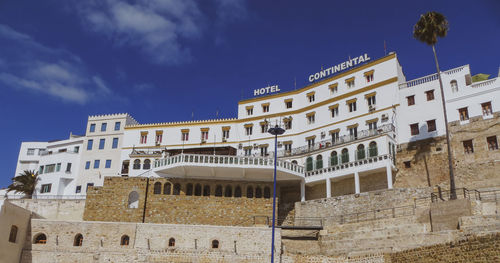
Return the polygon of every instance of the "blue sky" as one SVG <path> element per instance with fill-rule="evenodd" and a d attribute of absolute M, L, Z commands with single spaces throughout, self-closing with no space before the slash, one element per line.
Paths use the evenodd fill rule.
<path fill-rule="evenodd" d="M 22 141 L 43 141 L 66 138 L 70 132 L 83 135 L 87 115 L 128 112 L 141 123 L 190 120 L 193 111 L 195 119 L 215 118 L 217 110 L 220 117 L 236 117 L 238 99 L 251 97 L 254 89 L 277 83 L 282 91 L 293 90 L 295 78 L 298 87 L 306 86 L 308 75 L 319 70 L 323 66 L 333 65 L 366 52 L 373 58 L 384 56 L 384 40 L 388 51 L 396 51 L 407 77 L 410 79 L 435 72 L 431 48 L 412 38 L 412 27 L 422 13 L 432 10 L 441 12 L 447 16 L 450 26 L 448 37 L 439 41 L 437 48 L 442 70 L 470 63 L 473 74 L 482 73 L 497 75 L 500 62 L 500 2 L 495 0 L 461 1 L 308 1 L 183 0 L 179 1 L 143 0 L 139 1 L 111 0 L 94 1 L 78 0 L 0 0 L 0 112 L 2 116 L 0 126 L 4 141 L 0 157 L 0 187 L 6 187 L 14 175 L 19 148 Z"/>

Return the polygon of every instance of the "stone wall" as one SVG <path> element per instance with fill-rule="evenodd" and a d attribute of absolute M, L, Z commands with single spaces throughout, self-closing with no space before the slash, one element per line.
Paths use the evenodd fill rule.
<path fill-rule="evenodd" d="M 500 233 L 478 237 L 474 236 L 458 241 L 449 243 L 420 248 L 394 253 L 390 255 L 390 262 L 395 263 L 407 263 L 416 262 L 423 263 L 446 262 L 500 262 Z"/>
<path fill-rule="evenodd" d="M 34 213 L 38 216 L 46 219 L 57 220 L 72 220 L 81 221 L 83 218 L 83 214 L 85 206 L 85 200 L 66 200 L 32 199 L 9 199 L 9 202 L 30 211 Z"/>
<path fill-rule="evenodd" d="M 135 262 L 260 262 L 267 261 L 270 257 L 271 237 L 271 229 L 256 227 L 233 227 L 188 225 L 146 224 L 139 223 L 79 222 L 40 220 L 32 220 L 31 236 L 27 238 L 21 262 Z M 47 236 L 47 244 L 33 244 L 34 237 L 42 233 Z M 77 234 L 83 234 L 82 246 L 74 246 L 74 239 Z M 124 234 L 129 237 L 129 245 L 121 245 L 121 238 Z M 275 233 L 276 245 L 281 243 L 279 228 Z M 212 243 L 215 240 L 219 241 L 219 248 L 212 248 Z M 172 237 L 176 240 L 174 246 L 169 246 L 169 241 Z"/>
<path fill-rule="evenodd" d="M 203 180 L 167 179 L 163 178 L 126 178 L 114 177 L 105 179 L 104 186 L 91 189 L 87 197 L 87 205 L 85 209 L 84 220 L 91 221 L 136 222 L 142 222 L 144 214 L 144 223 L 189 224 L 220 225 L 236 225 L 249 226 L 254 225 L 254 217 L 272 217 L 272 184 L 267 182 L 246 182 Z M 139 192 L 139 203 L 138 208 L 128 208 L 128 196 L 131 191 Z M 195 190 L 198 183 L 202 190 L 207 186 L 211 188 L 208 196 L 197 196 Z M 174 194 L 173 188 L 174 184 L 181 184 L 180 194 Z M 216 196 L 215 192 L 218 185 L 223 188 L 222 196 Z M 253 197 L 247 198 L 247 189 L 250 185 L 253 189 Z M 241 197 L 235 197 L 235 190 L 238 185 L 241 189 Z M 165 184 L 170 184 L 170 194 L 164 194 Z M 161 184 L 160 193 L 155 193 L 155 184 Z M 228 186 L 232 189 L 230 198 L 225 196 Z M 187 194 L 188 183 L 194 188 L 191 194 Z M 259 188 L 262 195 L 257 197 L 257 188 Z M 270 191 L 266 196 L 266 187 Z M 147 190 L 147 201 L 145 194 Z"/>
<path fill-rule="evenodd" d="M 29 223 L 31 216 L 31 212 L 12 204 L 7 200 L 0 200 L 0 262 L 18 262 L 21 254 L 25 238 L 29 230 Z M 13 226 L 17 228 L 15 240 L 9 240 L 11 231 Z"/>
<path fill-rule="evenodd" d="M 449 126 L 455 174 L 456 187 L 477 188 L 500 185 L 500 178 L 497 173 L 500 168 L 500 150 L 489 150 L 485 139 L 490 136 L 497 136 L 497 141 L 500 142 L 500 112 L 496 112 L 493 118 L 483 120 L 482 117 L 473 117 L 468 124 L 461 124 L 457 121 L 449 123 Z M 448 168 L 447 149 L 445 136 L 427 139 L 400 145 L 396 157 L 398 170 L 394 186 L 397 187 L 419 187 L 439 185 L 449 188 L 449 177 Z M 463 145 L 463 141 L 473 139 L 474 153 L 465 154 Z"/>

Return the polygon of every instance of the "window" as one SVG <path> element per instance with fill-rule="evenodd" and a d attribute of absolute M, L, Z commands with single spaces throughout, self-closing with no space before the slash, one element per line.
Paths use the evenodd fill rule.
<path fill-rule="evenodd" d="M 87 170 L 91 168 L 90 167 L 91 162 L 89 161 L 87 161 L 85 165 L 85 169 Z"/>
<path fill-rule="evenodd" d="M 339 140 L 339 132 L 337 131 L 333 131 L 331 132 L 330 132 L 332 139 L 331 137 L 332 143 L 333 144 L 334 144 L 338 142 Z"/>
<path fill-rule="evenodd" d="M 18 230 L 17 226 L 13 225 L 11 227 L 9 238 L 9 242 L 14 243 L 16 243 L 17 236 L 17 232 Z"/>
<path fill-rule="evenodd" d="M 61 163 L 57 163 L 56 166 L 56 172 L 59 172 L 61 167 Z"/>
<path fill-rule="evenodd" d="M 101 132 L 105 132 L 107 128 L 107 123 L 102 123 L 101 126 Z"/>
<path fill-rule="evenodd" d="M 495 136 L 491 136 L 486 138 L 487 142 L 488 148 L 490 151 L 497 150 L 498 150 L 498 146 L 497 137 Z"/>
<path fill-rule="evenodd" d="M 119 138 L 113 138 L 112 145 L 112 149 L 114 149 L 118 148 L 118 142 Z"/>
<path fill-rule="evenodd" d="M 255 198 L 262 198 L 262 191 L 261 187 L 257 186 L 255 190 Z"/>
<path fill-rule="evenodd" d="M 200 184 L 196 184 L 195 186 L 194 193 L 195 196 L 201 196 L 202 194 L 202 186 Z"/>
<path fill-rule="evenodd" d="M 489 116 L 493 114 L 491 104 L 491 102 L 486 102 L 481 104 L 483 116 Z"/>
<path fill-rule="evenodd" d="M 369 130 L 375 131 L 376 129 L 377 131 L 377 121 L 371 121 L 373 122 L 369 122 L 368 125 Z"/>
<path fill-rule="evenodd" d="M 240 186 L 239 185 L 235 187 L 234 196 L 234 197 L 239 198 L 242 196 L 242 191 Z"/>
<path fill-rule="evenodd" d="M 286 153 L 291 153 L 292 148 L 292 144 L 290 143 L 286 143 L 288 144 L 284 144 L 284 148 Z"/>
<path fill-rule="evenodd" d="M 40 166 L 39 169 L 39 174 L 43 174 L 44 170 L 44 166 Z"/>
<path fill-rule="evenodd" d="M 41 189 L 40 193 L 47 193 L 51 192 L 51 184 L 43 184 L 41 185 Z"/>
<path fill-rule="evenodd" d="M 329 85 L 330 95 L 333 95 L 337 93 L 338 91 L 338 83 L 334 83 L 336 84 Z"/>
<path fill-rule="evenodd" d="M 315 94 L 316 93 L 312 92 L 310 93 L 309 93 L 306 95 L 308 99 L 308 100 L 310 103 L 315 101 Z"/>
<path fill-rule="evenodd" d="M 170 195 L 171 193 L 171 183 L 168 182 L 164 184 L 163 194 L 166 195 Z"/>
<path fill-rule="evenodd" d="M 353 126 L 355 127 L 348 127 L 348 131 L 351 138 L 353 139 L 357 139 L 357 126 Z"/>
<path fill-rule="evenodd" d="M 212 243 L 212 249 L 218 249 L 219 247 L 219 241 L 217 240 L 213 240 Z"/>
<path fill-rule="evenodd" d="M 211 193 L 210 188 L 210 187 L 209 185 L 205 185 L 203 188 L 203 196 L 210 196 L 210 191 Z"/>
<path fill-rule="evenodd" d="M 322 155 L 317 155 L 316 160 L 316 169 L 321 169 L 323 168 L 323 164 Z"/>
<path fill-rule="evenodd" d="M 184 141 L 188 141 L 189 139 L 189 133 L 188 131 L 184 131 L 183 133 L 182 131 L 181 140 Z"/>
<path fill-rule="evenodd" d="M 161 194 L 161 189 L 162 185 L 161 182 L 156 182 L 154 185 L 153 190 L 153 194 Z"/>
<path fill-rule="evenodd" d="M 265 147 L 260 147 L 260 155 L 263 157 L 267 156 L 267 151 L 268 147 L 267 146 Z"/>
<path fill-rule="evenodd" d="M 346 82 L 348 88 L 353 88 L 355 85 L 354 77 L 347 79 Z"/>
<path fill-rule="evenodd" d="M 51 165 L 47 165 L 46 164 L 44 173 L 51 173 L 55 171 L 55 164 L 49 164 Z"/>
<path fill-rule="evenodd" d="M 338 165 L 338 155 L 336 151 L 332 151 L 330 157 L 330 164 L 331 166 L 335 166 Z"/>
<path fill-rule="evenodd" d="M 308 144 L 308 149 L 310 149 L 314 147 L 315 143 L 315 139 L 314 137 L 312 138 L 308 138 L 306 139 Z"/>
<path fill-rule="evenodd" d="M 47 238 L 45 234 L 41 233 L 41 234 L 36 235 L 33 242 L 35 244 L 46 244 L 47 240 Z"/>
<path fill-rule="evenodd" d="M 229 137 L 229 129 L 225 130 L 222 131 L 222 136 L 224 139 L 228 139 Z"/>
<path fill-rule="evenodd" d="M 285 119 L 284 121 L 285 129 L 287 130 L 292 129 L 292 119 Z"/>
<path fill-rule="evenodd" d="M 268 122 L 261 122 L 261 133 L 267 133 L 268 129 Z"/>
<path fill-rule="evenodd" d="M 163 135 L 163 131 L 156 131 L 155 145 L 156 144 L 161 144 Z"/>
<path fill-rule="evenodd" d="M 181 185 L 179 183 L 175 183 L 177 184 L 174 184 L 173 195 L 180 195 L 181 189 Z"/>
<path fill-rule="evenodd" d="M 367 103 L 369 107 L 372 106 L 373 108 L 376 104 L 376 96 L 375 95 L 367 97 Z"/>
<path fill-rule="evenodd" d="M 121 238 L 120 245 L 123 246 L 128 246 L 129 244 L 130 239 L 128 235 L 123 235 Z"/>
<path fill-rule="evenodd" d="M 463 108 L 462 108 L 458 110 L 459 112 L 460 119 L 461 121 L 465 121 L 469 119 L 468 113 L 468 109 L 469 108 L 465 107 Z"/>
<path fill-rule="evenodd" d="M 74 239 L 73 247 L 74 246 L 82 246 L 83 242 L 83 238 L 82 234 L 77 234 Z"/>
<path fill-rule="evenodd" d="M 81 193 L 81 185 L 77 185 L 79 186 L 76 186 L 75 193 Z"/>
<path fill-rule="evenodd" d="M 341 160 L 342 164 L 350 162 L 349 161 L 349 155 L 348 150 L 349 149 L 345 148 L 341 151 Z"/>
<path fill-rule="evenodd" d="M 373 142 L 370 142 L 368 150 L 369 150 L 369 157 L 374 157 L 378 155 L 378 151 L 377 144 L 375 141 L 371 141 Z"/>
<path fill-rule="evenodd" d="M 313 158 L 312 157 L 308 157 L 306 160 L 306 171 L 312 171 L 314 166 L 313 162 Z"/>
<path fill-rule="evenodd" d="M 313 113 L 309 114 L 305 117 L 307 117 L 307 120 L 308 124 L 314 124 L 315 120 L 315 115 L 316 114 Z"/>
<path fill-rule="evenodd" d="M 117 131 L 119 131 L 120 130 L 121 122 L 115 122 L 114 130 Z"/>
<path fill-rule="evenodd" d="M 473 144 L 472 140 L 465 140 L 467 141 L 463 141 L 464 153 L 467 154 L 472 154 L 474 151 Z"/>
<path fill-rule="evenodd" d="M 79 148 L 79 146 L 75 146 L 74 149 L 74 153 L 78 153 L 79 151 L 80 146 Z"/>
<path fill-rule="evenodd" d="M 403 162 L 405 166 L 405 168 L 411 168 L 411 161 L 405 161 Z"/>
<path fill-rule="evenodd" d="M 450 84 L 452 91 L 453 92 L 458 92 L 458 84 L 456 80 L 452 80 L 451 82 L 450 80 Z"/>
<path fill-rule="evenodd" d="M 285 101 L 285 105 L 287 109 L 288 109 L 292 108 L 293 104 L 292 105 L 292 100 L 288 100 L 290 101 Z"/>
<path fill-rule="evenodd" d="M 414 135 L 418 135 L 419 133 L 419 127 L 418 123 L 413 123 L 415 124 L 410 124 L 411 135 L 414 136 Z"/>
<path fill-rule="evenodd" d="M 34 155 L 35 151 L 36 150 L 32 148 L 28 148 L 30 149 L 27 149 L 27 155 Z"/>
<path fill-rule="evenodd" d="M 92 150 L 93 144 L 93 140 L 91 139 L 89 139 L 87 145 L 87 150 Z"/>
<path fill-rule="evenodd" d="M 361 145 L 358 145 L 356 153 L 357 160 L 360 160 L 365 159 L 366 155 L 365 152 L 365 148 L 363 144 L 359 144 Z"/>
<path fill-rule="evenodd" d="M 215 189 L 215 196 L 218 197 L 222 197 L 222 190 L 223 192 L 222 187 L 221 185 L 217 185 Z"/>
<path fill-rule="evenodd" d="M 266 186 L 265 188 L 264 186 L 264 198 L 268 199 L 269 198 L 271 197 L 271 192 L 270 188 Z"/>
<path fill-rule="evenodd" d="M 202 131 L 201 134 L 201 140 L 204 141 L 208 140 L 208 131 Z"/>
<path fill-rule="evenodd" d="M 105 164 L 105 168 L 111 168 L 111 160 L 107 159 L 109 160 L 106 160 Z"/>
<path fill-rule="evenodd" d="M 408 106 L 416 105 L 415 104 L 415 96 L 414 95 L 406 97 L 407 98 L 407 102 Z"/>
<path fill-rule="evenodd" d="M 145 160 L 144 161 L 143 168 L 144 170 L 148 170 L 151 169 L 151 160 L 147 159 Z"/>
<path fill-rule="evenodd" d="M 372 82 L 373 80 L 373 72 L 367 73 L 369 72 L 365 73 L 365 78 L 367 83 Z"/>
<path fill-rule="evenodd" d="M 331 117 L 333 118 L 337 117 L 339 113 L 338 108 L 338 104 L 337 107 L 333 107 L 329 110 L 331 110 Z"/>
<path fill-rule="evenodd" d="M 436 131 L 436 124 L 435 119 L 433 120 L 428 120 L 427 123 L 428 132 L 431 132 Z"/>
<path fill-rule="evenodd" d="M 70 173 L 71 171 L 71 169 L 72 163 L 67 163 L 66 170 L 67 173 Z"/>
<path fill-rule="evenodd" d="M 89 132 L 95 132 L 95 130 L 96 124 L 91 124 L 89 130 Z"/>
<path fill-rule="evenodd" d="M 262 105 L 262 109 L 263 113 L 265 113 L 269 112 L 269 104 L 265 105 Z"/>
<path fill-rule="evenodd" d="M 93 168 L 96 169 L 98 169 L 100 165 L 100 160 L 94 160 L 94 164 Z"/>
<path fill-rule="evenodd" d="M 174 238 L 170 238 L 168 242 L 168 246 L 170 247 L 174 247 L 175 245 L 175 239 Z"/>
<path fill-rule="evenodd" d="M 94 186 L 94 183 L 87 183 L 86 189 L 87 193 L 89 188 L 90 187 Z"/>
<path fill-rule="evenodd" d="M 129 194 L 128 199 L 128 208 L 132 208 L 133 209 L 138 208 L 139 200 L 139 194 L 135 191 L 133 191 Z"/>
<path fill-rule="evenodd" d="M 350 102 L 348 103 L 349 111 L 349 112 L 353 112 L 356 111 L 356 101 L 352 101 L 354 102 Z"/>
<path fill-rule="evenodd" d="M 246 134 L 247 136 L 252 135 L 252 126 L 249 126 L 245 127 Z"/>
<path fill-rule="evenodd" d="M 99 144 L 99 149 L 104 149 L 105 145 L 105 139 L 100 139 Z"/>
<path fill-rule="evenodd" d="M 232 197 L 232 186 L 228 185 L 227 185 L 225 189 L 224 197 Z"/>
<path fill-rule="evenodd" d="M 247 111 L 247 115 L 250 115 L 248 116 L 253 115 L 253 106 L 252 108 L 248 108 L 246 109 Z"/>
<path fill-rule="evenodd" d="M 147 142 L 147 137 L 148 133 L 146 132 L 141 132 L 140 139 L 140 144 L 146 144 Z"/>
<path fill-rule="evenodd" d="M 134 170 L 136 170 L 140 169 L 141 165 L 141 161 L 139 159 L 135 159 L 137 160 L 134 160 L 133 167 Z"/>
<path fill-rule="evenodd" d="M 435 99 L 434 94 L 434 90 L 427 90 L 429 91 L 425 91 L 426 97 L 428 102 L 429 101 L 433 100 Z"/>
<path fill-rule="evenodd" d="M 246 197 L 249 198 L 253 198 L 254 194 L 253 192 L 253 188 L 252 186 L 248 186 L 247 189 Z"/>
<path fill-rule="evenodd" d="M 249 147 L 244 149 L 245 155 L 246 156 L 251 156 L 251 150 L 253 150 Z"/>

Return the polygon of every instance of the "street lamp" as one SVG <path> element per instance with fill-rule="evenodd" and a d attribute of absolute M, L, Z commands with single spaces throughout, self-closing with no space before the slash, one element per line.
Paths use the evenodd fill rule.
<path fill-rule="evenodd" d="M 274 251 L 275 229 L 275 218 L 276 196 L 276 188 L 277 182 L 276 184 L 277 164 L 277 139 L 278 135 L 282 135 L 285 131 L 284 129 L 280 127 L 276 124 L 274 128 L 271 128 L 267 131 L 271 134 L 275 136 L 275 141 L 274 162 L 274 176 L 273 183 L 274 181 L 273 200 L 273 209 L 272 230 L 272 237 L 271 258 L 271 263 L 275 262 L 274 261 Z"/>

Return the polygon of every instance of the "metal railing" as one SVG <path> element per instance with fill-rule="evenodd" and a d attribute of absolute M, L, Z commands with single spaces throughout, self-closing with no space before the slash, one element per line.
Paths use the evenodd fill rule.
<path fill-rule="evenodd" d="M 5 199 L 12 199 L 41 200 L 81 200 L 86 199 L 86 195 L 36 195 L 29 197 L 31 196 L 19 195 L 7 195 L 6 194 Z"/>
<path fill-rule="evenodd" d="M 389 154 L 383 154 L 385 155 L 380 155 L 372 157 L 368 157 L 364 159 L 352 161 L 353 162 L 348 162 L 342 163 L 339 159 L 339 163 L 336 165 L 332 165 L 328 167 L 323 168 L 310 171 L 306 171 L 305 174 L 306 177 L 317 175 L 334 171 L 346 169 L 350 167 L 359 166 L 376 162 L 384 160 L 393 160 L 393 156 Z"/>
<path fill-rule="evenodd" d="M 455 191 L 456 191 L 457 199 L 479 200 L 480 200 L 481 196 L 481 193 L 477 190 L 473 189 L 461 188 L 456 188 Z M 443 190 L 439 187 L 438 186 L 438 191 L 436 192 L 431 193 L 431 200 L 434 204 L 434 202 L 445 201 L 451 200 L 451 191 L 449 190 Z"/>
<path fill-rule="evenodd" d="M 38 154 L 41 156 L 53 155 L 60 154 L 78 154 L 79 152 L 73 150 L 71 151 L 66 151 L 58 152 L 60 151 L 55 152 L 49 151 L 42 151 Z"/>
<path fill-rule="evenodd" d="M 274 159 L 265 157 L 236 156 L 218 155 L 185 154 L 181 154 L 172 156 L 162 159 L 154 161 L 154 168 L 162 167 L 180 163 L 187 164 L 212 164 L 217 165 L 222 167 L 227 166 L 262 166 L 271 168 L 274 167 Z M 304 174 L 304 168 L 297 164 L 282 160 L 277 160 L 277 167 L 289 170 L 297 173 Z"/>
<path fill-rule="evenodd" d="M 277 151 L 278 157 L 291 156 L 304 154 L 312 152 L 317 150 L 330 148 L 354 141 L 371 137 L 395 131 L 395 128 L 393 124 L 385 124 L 375 129 L 370 129 L 359 131 L 356 136 L 352 135 L 345 135 L 335 139 L 328 139 L 317 142 L 312 145 L 293 148 L 290 151 L 284 150 Z M 268 153 L 273 157 L 274 152 Z"/>

